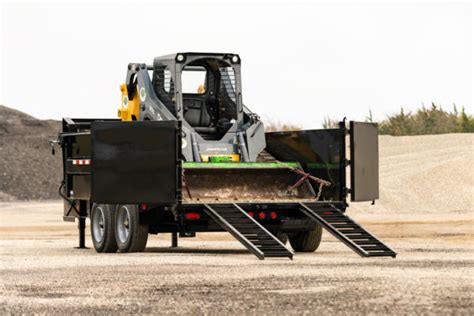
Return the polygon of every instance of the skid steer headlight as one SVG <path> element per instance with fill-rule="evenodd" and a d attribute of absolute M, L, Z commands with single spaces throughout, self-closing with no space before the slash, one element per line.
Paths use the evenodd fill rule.
<path fill-rule="evenodd" d="M 176 60 L 179 62 L 183 62 L 185 58 L 184 55 L 180 54 L 179 53 L 176 57 Z"/>
<path fill-rule="evenodd" d="M 239 61 L 239 57 L 235 55 L 234 55 L 231 60 L 233 63 L 238 63 Z"/>

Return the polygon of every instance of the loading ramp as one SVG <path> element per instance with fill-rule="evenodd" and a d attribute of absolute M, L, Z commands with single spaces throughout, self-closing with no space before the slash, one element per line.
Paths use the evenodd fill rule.
<path fill-rule="evenodd" d="M 300 203 L 300 209 L 304 214 L 317 223 L 359 255 L 363 257 L 396 257 L 396 253 L 372 234 L 359 225 L 346 215 L 339 209 L 334 206 L 329 204 L 307 203 Z"/>
<path fill-rule="evenodd" d="M 284 257 L 292 259 L 294 253 L 288 249 L 272 234 L 250 216 L 241 208 L 236 203 L 231 204 L 204 204 L 204 210 L 213 220 L 240 242 L 252 253 L 262 260 L 269 257 Z"/>

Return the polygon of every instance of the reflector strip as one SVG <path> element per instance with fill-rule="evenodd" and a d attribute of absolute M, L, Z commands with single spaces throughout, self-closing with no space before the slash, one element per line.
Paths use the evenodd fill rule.
<path fill-rule="evenodd" d="M 89 165 L 91 164 L 91 160 L 89 159 L 74 159 L 73 161 L 72 159 L 72 164 L 75 165 Z"/>

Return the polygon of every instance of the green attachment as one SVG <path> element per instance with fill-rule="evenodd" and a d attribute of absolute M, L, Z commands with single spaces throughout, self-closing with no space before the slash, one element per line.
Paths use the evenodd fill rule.
<path fill-rule="evenodd" d="M 233 159 L 229 156 L 211 156 L 208 158 L 210 163 L 216 163 L 231 162 L 232 160 Z"/>
<path fill-rule="evenodd" d="M 204 163 L 194 162 L 183 162 L 183 168 L 188 169 L 267 169 L 290 168 L 300 168 L 300 164 L 296 162 L 217 162 L 219 163 L 213 162 Z"/>

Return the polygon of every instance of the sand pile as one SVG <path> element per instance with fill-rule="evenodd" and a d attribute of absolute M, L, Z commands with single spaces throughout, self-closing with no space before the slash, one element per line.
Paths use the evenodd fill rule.
<path fill-rule="evenodd" d="M 441 135 L 407 136 L 400 137 L 384 136 L 379 137 L 380 151 L 380 200 L 376 201 L 376 205 L 372 206 L 367 203 L 351 203 L 350 211 L 362 210 L 368 212 L 445 212 L 468 211 L 474 210 L 474 146 L 473 148 L 474 134 L 445 134 Z"/>
<path fill-rule="evenodd" d="M 60 127 L 60 122 L 48 120 L 39 120 L 26 114 L 4 106 L 0 105 L 0 201 L 19 199 L 23 200 L 32 199 L 58 199 L 57 191 L 61 177 L 62 170 L 60 153 L 54 156 L 51 155 L 51 150 L 48 144 L 48 140 L 56 137 Z"/>

